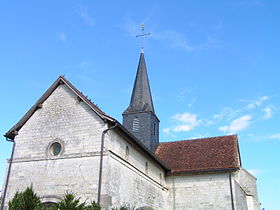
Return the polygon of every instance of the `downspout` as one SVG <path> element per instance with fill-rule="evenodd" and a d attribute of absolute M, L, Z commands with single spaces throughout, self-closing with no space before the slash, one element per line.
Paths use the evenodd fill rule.
<path fill-rule="evenodd" d="M 101 142 L 100 155 L 100 162 L 99 173 L 98 190 L 97 204 L 100 205 L 101 191 L 102 174 L 103 164 L 103 155 L 104 143 L 104 139 L 105 135 L 109 130 L 113 129 L 117 126 L 117 122 L 116 121 L 114 126 L 113 124 L 113 126 L 108 128 L 108 129 L 103 130 L 101 138 Z"/>
<path fill-rule="evenodd" d="M 173 191 L 172 189 L 173 193 L 172 192 L 173 200 L 173 210 L 175 210 L 176 209 L 175 204 L 176 204 L 175 201 L 175 187 L 174 180 L 174 176 L 173 172 L 171 172 L 172 176 L 172 181 Z"/>
<path fill-rule="evenodd" d="M 234 207 L 234 205 L 233 193 L 232 182 L 232 174 L 230 171 L 229 176 L 229 180 L 230 188 L 231 200 L 232 210 L 236 209 Z"/>
<path fill-rule="evenodd" d="M 9 161 L 9 165 L 7 173 L 5 186 L 4 189 L 3 196 L 2 200 L 3 198 L 1 205 L 1 210 L 3 210 L 5 201 L 5 199 L 7 191 L 8 184 L 10 175 L 11 167 L 13 159 L 14 152 L 15 146 L 15 142 L 13 140 L 9 139 L 6 136 L 6 140 L 10 142 L 13 142 L 13 146 L 11 156 Z"/>

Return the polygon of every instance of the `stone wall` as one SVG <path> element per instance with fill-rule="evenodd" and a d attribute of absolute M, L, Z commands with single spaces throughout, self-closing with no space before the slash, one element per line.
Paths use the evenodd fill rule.
<path fill-rule="evenodd" d="M 257 186 L 256 182 L 256 178 L 246 170 L 242 168 L 235 174 L 236 186 L 234 187 L 242 189 L 241 190 L 243 195 L 239 195 L 243 198 L 241 199 L 247 198 L 246 201 L 247 209 L 250 210 L 259 210 L 260 208 L 260 203 L 258 199 Z M 252 205 L 251 203 L 252 201 Z"/>
<path fill-rule="evenodd" d="M 97 196 L 97 191 L 99 163 L 99 156 L 95 157 L 72 158 L 52 160 L 46 160 L 30 162 L 17 162 L 13 163 L 6 200 L 7 201 L 12 198 L 16 191 L 21 191 L 32 185 L 35 192 L 42 198 L 43 202 L 51 201 L 56 202 L 67 192 L 73 192 L 84 200 L 89 199 L 87 201 L 96 200 Z"/>
<path fill-rule="evenodd" d="M 103 191 L 112 197 L 112 206 L 119 206 L 128 203 L 136 207 L 140 207 L 147 206 L 152 207 L 155 209 L 168 209 L 166 204 L 167 200 L 168 190 L 165 184 L 165 173 L 158 163 L 157 163 L 138 147 L 133 143 L 120 134 L 114 131 L 110 131 L 109 135 L 106 138 L 106 150 L 109 154 L 108 167 L 108 174 L 104 175 L 107 180 L 109 188 Z M 127 148 L 129 148 L 129 154 L 127 157 Z M 146 170 L 146 164 L 148 164 L 148 170 Z"/>
<path fill-rule="evenodd" d="M 15 139 L 16 144 L 7 193 L 6 199 L 6 203 L 10 200 L 17 191 L 21 191 L 32 184 L 35 191 L 46 201 L 60 197 L 67 191 L 72 191 L 83 198 L 88 198 L 89 200 L 96 200 L 96 196 L 98 179 L 101 131 L 108 127 L 88 106 L 78 100 L 75 94 L 65 85 L 60 85 L 49 97 L 43 104 L 43 107 L 37 110 L 21 129 Z M 50 144 L 55 141 L 59 141 L 62 145 L 62 153 L 56 156 L 51 155 L 49 149 Z"/>
<path fill-rule="evenodd" d="M 166 205 L 167 192 L 168 190 L 154 180 L 144 173 L 138 170 L 134 167 L 118 157 L 114 154 L 110 154 L 109 167 L 108 169 L 109 173 L 106 177 L 109 183 L 106 193 L 112 197 L 112 206 L 117 207 L 125 204 L 129 204 L 132 206 L 137 208 L 146 206 L 147 207 L 151 207 L 154 209 L 165 209 L 167 210 Z"/>
<path fill-rule="evenodd" d="M 162 167 L 154 160 L 146 154 L 146 152 L 137 145 L 130 139 L 116 132 L 112 131 L 110 131 L 110 137 L 106 139 L 105 146 L 107 150 L 111 150 L 112 151 L 123 159 L 127 160 L 130 164 L 134 165 L 136 168 L 144 173 L 146 173 L 146 163 L 148 163 L 148 172 L 147 174 L 152 178 L 158 182 L 164 182 L 165 177 L 164 176 L 164 171 Z M 126 155 L 126 148 L 128 148 L 129 152 L 129 156 L 127 158 Z"/>
<path fill-rule="evenodd" d="M 169 209 L 180 210 L 204 210 L 208 209 L 219 210 L 232 210 L 231 197 L 230 190 L 229 177 L 229 173 L 215 173 L 211 174 L 206 174 L 186 175 L 188 174 L 180 175 L 171 175 L 167 177 L 167 183 L 170 188 L 169 195 L 169 205 L 174 207 Z"/>
<path fill-rule="evenodd" d="M 236 206 L 238 210 L 247 210 L 248 208 L 247 209 L 247 204 L 246 195 L 244 191 L 240 186 L 236 180 L 232 181 L 234 182 L 234 189 L 235 195 L 234 193 L 235 206 Z"/>

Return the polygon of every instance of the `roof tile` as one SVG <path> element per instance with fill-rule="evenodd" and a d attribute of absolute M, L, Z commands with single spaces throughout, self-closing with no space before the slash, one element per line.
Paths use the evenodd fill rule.
<path fill-rule="evenodd" d="M 226 136 L 214 137 L 199 139 L 189 140 L 170 142 L 160 143 L 156 151 L 156 155 L 158 156 L 160 160 L 164 162 L 167 166 L 171 168 L 171 172 L 197 172 L 204 171 L 223 170 L 236 169 L 240 167 L 239 160 L 238 142 L 237 135 L 230 135 Z"/>

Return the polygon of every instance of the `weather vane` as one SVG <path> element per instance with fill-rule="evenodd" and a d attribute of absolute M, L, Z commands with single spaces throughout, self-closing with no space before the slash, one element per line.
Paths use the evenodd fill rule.
<path fill-rule="evenodd" d="M 144 30 L 144 24 L 141 24 L 142 30 L 141 29 L 142 33 L 143 34 L 137 35 L 136 34 L 136 38 L 141 37 L 141 51 L 143 54 L 144 50 L 144 37 L 147 36 L 148 36 L 152 33 L 148 32 L 150 33 L 145 33 Z"/>

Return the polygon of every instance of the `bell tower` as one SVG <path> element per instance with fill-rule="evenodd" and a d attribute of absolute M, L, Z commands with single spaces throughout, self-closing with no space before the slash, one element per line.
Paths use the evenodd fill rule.
<path fill-rule="evenodd" d="M 159 120 L 156 115 L 154 109 L 151 93 L 148 77 L 144 55 L 143 50 L 140 55 L 137 71 L 131 98 L 130 103 L 127 109 L 123 113 L 123 125 L 149 149 L 150 151 L 155 152 L 156 149 L 159 143 Z"/>

